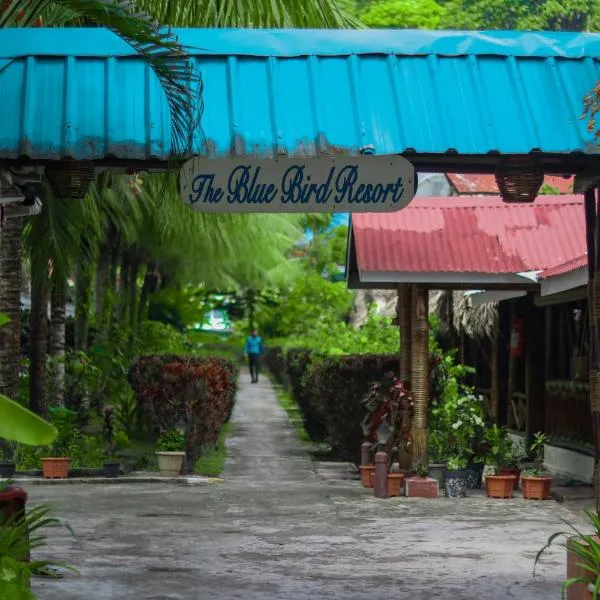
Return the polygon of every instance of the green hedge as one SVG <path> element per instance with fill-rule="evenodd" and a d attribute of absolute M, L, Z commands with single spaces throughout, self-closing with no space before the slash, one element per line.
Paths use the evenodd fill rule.
<path fill-rule="evenodd" d="M 310 370 L 307 385 L 316 408 L 323 420 L 334 452 L 338 457 L 360 463 L 360 447 L 363 439 L 362 422 L 366 415 L 366 411 L 362 401 L 372 383 L 381 380 L 386 373 L 392 372 L 397 375 L 398 371 L 398 356 L 393 354 L 382 355 L 378 354 L 366 354 L 323 358 L 314 363 Z"/>
<path fill-rule="evenodd" d="M 266 366 L 271 370 L 275 379 L 290 390 L 302 412 L 305 428 L 312 441 L 330 441 L 333 453 L 339 458 L 358 462 L 360 457 L 360 447 L 363 437 L 362 422 L 366 414 L 362 401 L 372 383 L 381 380 L 387 372 L 398 373 L 398 356 L 394 354 L 366 354 L 343 356 L 329 356 L 304 348 L 290 348 L 286 350 L 276 347 L 268 350 L 265 359 Z"/>

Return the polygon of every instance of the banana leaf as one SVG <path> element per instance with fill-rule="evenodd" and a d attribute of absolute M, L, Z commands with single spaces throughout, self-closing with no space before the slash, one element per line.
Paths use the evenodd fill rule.
<path fill-rule="evenodd" d="M 31 445 L 42 446 L 51 444 L 54 440 L 57 434 L 55 427 L 24 407 L 5 396 L 0 394 L 0 438 L 10 441 Z"/>

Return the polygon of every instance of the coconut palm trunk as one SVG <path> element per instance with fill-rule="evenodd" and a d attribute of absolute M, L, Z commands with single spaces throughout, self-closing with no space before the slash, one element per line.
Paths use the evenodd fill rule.
<path fill-rule="evenodd" d="M 0 311 L 8 316 L 10 320 L 8 324 L 0 328 L 0 393 L 13 399 L 17 399 L 19 394 L 20 366 L 21 355 L 20 342 L 21 316 L 21 289 L 22 279 L 21 275 L 22 243 L 22 218 L 5 220 L 0 236 Z"/>
<path fill-rule="evenodd" d="M 86 351 L 88 347 L 88 319 L 90 314 L 92 279 L 92 264 L 87 257 L 83 256 L 78 261 L 75 270 L 75 312 L 74 335 L 74 349 L 77 351 Z"/>
<path fill-rule="evenodd" d="M 55 277 L 52 283 L 50 302 L 51 304 L 51 314 L 49 344 L 49 355 L 52 360 L 51 380 L 52 399 L 52 403 L 58 405 L 64 405 L 65 397 L 65 358 L 66 336 L 66 312 L 67 290 L 67 281 L 62 277 Z"/>
<path fill-rule="evenodd" d="M 47 411 L 47 380 L 46 382 L 48 347 L 48 315 L 49 287 L 47 262 L 41 262 L 35 259 L 32 264 L 30 335 L 30 369 L 29 392 L 29 405 L 31 410 L 39 415 L 45 415 Z"/>

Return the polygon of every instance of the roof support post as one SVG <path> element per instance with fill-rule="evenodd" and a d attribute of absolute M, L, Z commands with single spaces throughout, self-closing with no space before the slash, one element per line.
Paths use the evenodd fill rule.
<path fill-rule="evenodd" d="M 428 336 L 428 290 L 424 288 L 415 286 L 412 290 L 411 304 L 412 308 L 411 355 L 411 388 L 413 395 L 414 406 L 411 432 L 412 446 L 412 465 L 415 470 L 419 465 L 428 466 L 428 415 L 429 393 L 429 359 Z"/>
<path fill-rule="evenodd" d="M 411 386 L 411 328 L 412 318 L 411 305 L 412 289 L 410 285 L 402 284 L 398 286 L 397 295 L 396 316 L 399 329 L 400 343 L 399 368 L 399 376 L 409 390 Z M 406 423 L 407 440 L 403 437 L 404 442 L 400 447 L 398 451 L 398 457 L 399 465 L 402 470 L 412 470 L 412 454 L 410 442 L 410 425 L 407 420 L 403 419 L 403 429 Z"/>
<path fill-rule="evenodd" d="M 530 294 L 527 299 L 527 303 L 525 323 L 525 339 L 526 407 L 526 434 L 528 446 L 532 443 L 535 433 L 543 430 L 545 426 L 545 354 L 544 350 L 546 342 L 545 337 L 545 329 L 543 308 L 536 307 L 533 302 L 533 295 Z"/>
<path fill-rule="evenodd" d="M 598 270 L 600 247 L 600 223 L 598 207 L 600 196 L 596 199 L 596 188 L 590 188 L 585 191 L 585 213 L 589 276 L 588 289 L 588 301 L 590 336 L 590 366 L 589 387 L 591 412 L 594 442 L 594 474 L 596 509 L 600 509 L 600 336 L 600 278 Z"/>

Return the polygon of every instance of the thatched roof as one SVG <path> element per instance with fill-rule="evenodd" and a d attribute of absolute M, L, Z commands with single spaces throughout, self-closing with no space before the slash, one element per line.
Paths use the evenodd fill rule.
<path fill-rule="evenodd" d="M 492 338 L 498 326 L 498 303 L 491 302 L 474 305 L 471 297 L 467 295 L 462 291 L 430 291 L 429 298 L 429 311 L 439 317 L 441 333 L 448 334 L 452 332 L 462 333 L 472 338 Z"/>

